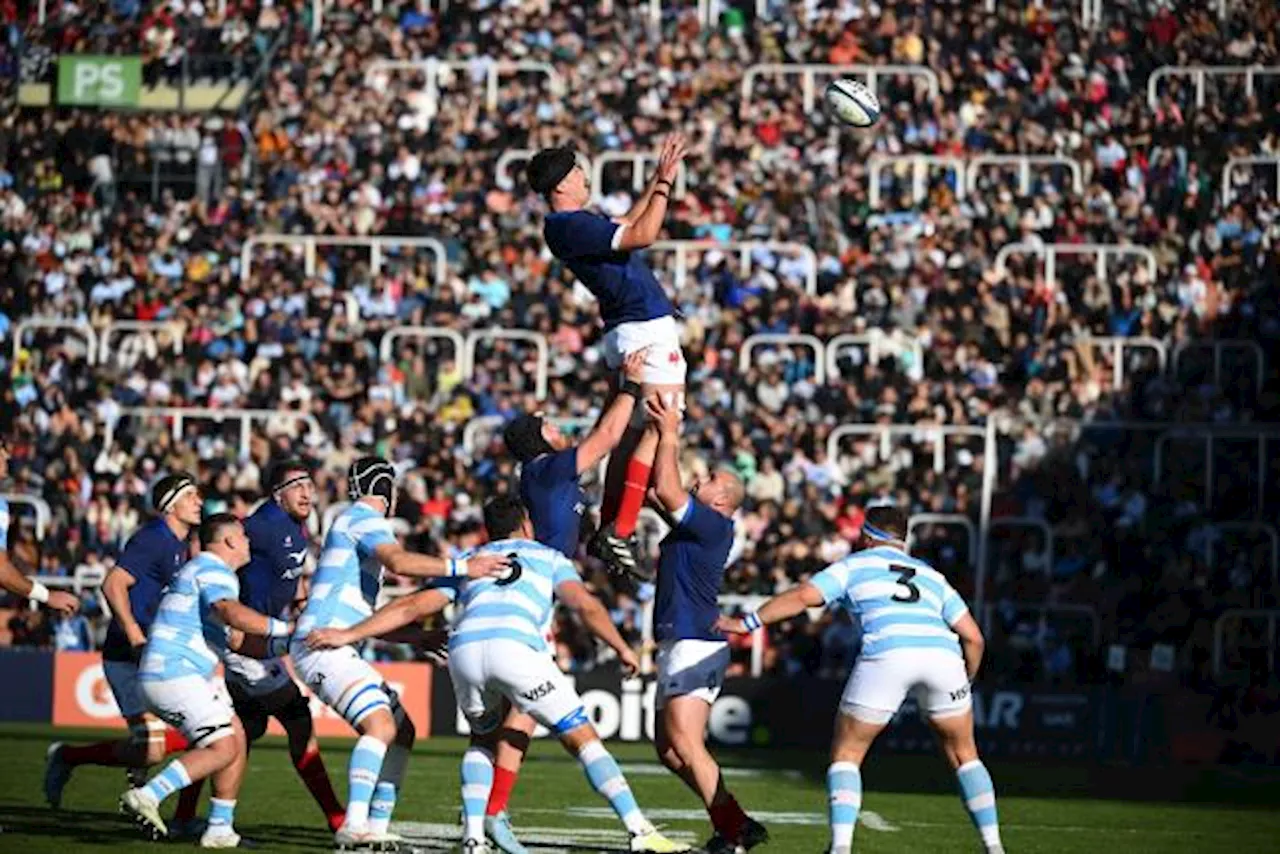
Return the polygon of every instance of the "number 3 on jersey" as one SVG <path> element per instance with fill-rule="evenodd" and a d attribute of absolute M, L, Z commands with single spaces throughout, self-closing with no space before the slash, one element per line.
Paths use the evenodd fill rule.
<path fill-rule="evenodd" d="M 918 572 L 915 568 L 893 563 L 890 567 L 890 571 L 900 576 L 896 583 L 906 588 L 906 596 L 898 591 L 891 597 L 893 601 L 908 603 L 919 602 L 920 596 L 919 588 L 911 581 Z"/>

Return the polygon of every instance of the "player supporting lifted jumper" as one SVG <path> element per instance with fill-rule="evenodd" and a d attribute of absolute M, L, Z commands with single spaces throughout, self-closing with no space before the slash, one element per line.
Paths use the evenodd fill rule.
<path fill-rule="evenodd" d="M 675 133 L 664 141 L 656 173 L 630 211 L 616 220 L 585 210 L 590 198 L 588 179 L 570 146 L 542 150 L 530 160 L 526 174 L 531 188 L 545 197 L 551 209 L 544 222 L 544 234 L 549 250 L 572 271 L 579 281 L 596 297 L 604 327 L 603 349 L 606 366 L 617 372 L 627 354 L 646 349 L 645 369 L 642 378 L 644 397 L 659 394 L 682 409 L 687 369 L 672 303 L 639 251 L 653 244 L 660 235 L 673 182 L 687 149 L 683 136 Z M 632 452 L 643 430 L 644 416 L 640 411 L 609 463 L 599 532 L 589 545 L 589 551 L 616 572 L 651 577 L 635 556 L 632 539 L 649 482 L 650 468 L 632 459 Z"/>
<path fill-rule="evenodd" d="M 992 778 L 980 759 L 974 737 L 971 682 L 979 670 L 984 644 L 980 629 L 962 599 L 940 572 L 906 552 L 907 516 L 900 508 L 869 507 L 856 551 L 799 586 L 769 600 L 758 611 L 735 619 L 721 618 L 717 625 L 726 632 L 743 633 L 793 618 L 806 609 L 838 605 L 848 610 L 862 625 L 862 646 L 840 703 L 827 778 L 832 842 L 829 854 L 849 854 L 862 796 L 860 767 L 868 750 L 909 693 L 915 692 L 957 778 L 964 803 L 988 853 L 1003 854 Z"/>
<path fill-rule="evenodd" d="M 299 459 L 285 459 L 271 466 L 267 475 L 268 499 L 244 522 L 251 549 L 251 560 L 241 571 L 240 601 L 257 611 L 279 619 L 289 620 L 309 551 L 306 522 L 313 508 L 314 486 L 309 467 Z M 230 652 L 225 656 L 227 688 L 250 745 L 266 732 L 269 718 L 274 716 L 286 731 L 290 757 L 299 776 L 324 814 L 331 831 L 337 832 L 346 814 L 335 794 L 314 736 L 312 718 L 307 700 L 291 677 L 282 657 L 263 660 Z"/>

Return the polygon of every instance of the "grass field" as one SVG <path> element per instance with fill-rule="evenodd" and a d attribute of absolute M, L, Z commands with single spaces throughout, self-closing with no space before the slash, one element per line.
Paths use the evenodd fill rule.
<path fill-rule="evenodd" d="M 1006 849 L 1012 852 L 1140 854 L 1144 852 L 1280 852 L 1280 788 L 1216 772 L 1135 772 L 1023 761 L 992 764 Z M 173 846 L 147 843 L 115 813 L 116 799 L 124 787 L 124 774 L 117 769 L 79 768 L 67 789 L 61 811 L 44 806 L 41 785 L 45 747 L 51 739 L 87 740 L 103 734 L 11 725 L 0 727 L 0 852 L 152 852 Z M 872 756 L 864 770 L 865 801 L 854 847 L 860 852 L 978 852 L 981 847 L 939 758 Z M 511 801 L 516 829 L 534 852 L 625 850 L 625 838 L 604 802 L 590 792 L 576 765 L 551 742 L 536 743 Z M 764 820 L 774 834 L 765 854 L 818 854 L 826 844 L 823 756 L 811 753 L 748 751 L 722 754 L 731 786 L 745 806 Z M 269 740 L 255 748 L 237 812 L 237 828 L 262 851 L 332 850 L 317 809 L 294 774 L 282 742 Z M 458 820 L 457 764 L 464 742 L 450 738 L 424 741 L 415 752 L 397 812 L 396 828 L 424 851 L 451 851 Z M 710 829 L 693 796 L 655 764 L 651 751 L 644 745 L 613 745 L 644 810 L 672 835 L 691 842 L 704 840 Z M 345 765 L 350 742 L 325 743 L 325 757 L 339 793 L 345 793 Z"/>

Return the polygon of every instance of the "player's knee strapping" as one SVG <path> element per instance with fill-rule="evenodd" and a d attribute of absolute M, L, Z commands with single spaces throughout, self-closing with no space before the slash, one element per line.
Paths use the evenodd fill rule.
<path fill-rule="evenodd" d="M 335 706 L 335 710 L 350 724 L 355 728 L 366 717 L 379 709 L 392 710 L 392 703 L 380 684 L 365 682 L 351 687 Z"/>
<path fill-rule="evenodd" d="M 466 838 L 483 838 L 483 822 L 486 806 L 493 781 L 494 755 L 489 749 L 472 745 L 464 754 L 460 768 L 460 780 Z"/>
<path fill-rule="evenodd" d="M 1000 838 L 994 787 L 992 779 L 984 764 L 976 759 L 957 768 L 957 777 L 966 808 L 987 846 L 999 844 Z"/>
<path fill-rule="evenodd" d="M 830 765 L 827 776 L 827 783 L 829 803 L 829 821 L 832 837 L 832 850 L 846 850 L 852 845 L 852 838 L 862 800 L 862 782 L 858 765 L 851 762 L 835 762 Z"/>

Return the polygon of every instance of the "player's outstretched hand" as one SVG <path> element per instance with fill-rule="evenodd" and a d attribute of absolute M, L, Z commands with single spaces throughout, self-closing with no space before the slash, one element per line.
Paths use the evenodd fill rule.
<path fill-rule="evenodd" d="M 625 380 L 637 383 L 643 383 L 645 365 L 651 347 L 645 347 L 626 354 L 622 366 L 623 375 Z"/>
<path fill-rule="evenodd" d="M 722 615 L 717 620 L 713 627 L 714 630 L 725 634 L 746 634 L 750 633 L 746 629 L 741 619 L 728 617 Z"/>
<path fill-rule="evenodd" d="M 51 609 L 65 616 L 69 616 L 74 614 L 79 610 L 80 602 L 78 598 L 74 594 L 63 591 L 51 591 L 46 604 Z"/>
<path fill-rule="evenodd" d="M 308 633 L 305 640 L 306 647 L 312 650 L 334 649 L 349 646 L 353 642 L 346 630 L 331 628 L 321 628 Z"/>
<path fill-rule="evenodd" d="M 624 652 L 619 654 L 619 664 L 624 678 L 632 678 L 639 674 L 640 668 L 640 662 L 635 652 L 629 648 Z"/>
<path fill-rule="evenodd" d="M 467 577 L 472 578 L 501 578 L 506 576 L 511 568 L 509 558 L 505 555 L 487 553 L 473 556 L 467 559 Z"/>
<path fill-rule="evenodd" d="M 664 139 L 659 158 L 658 175 L 661 180 L 674 181 L 680 164 L 687 153 L 687 141 L 684 135 L 680 133 L 672 133 Z"/>
<path fill-rule="evenodd" d="M 681 421 L 681 413 L 678 405 L 664 401 L 661 394 L 655 394 L 646 399 L 645 403 L 647 412 L 650 418 L 658 427 L 661 433 L 667 434 L 678 433 Z"/>

